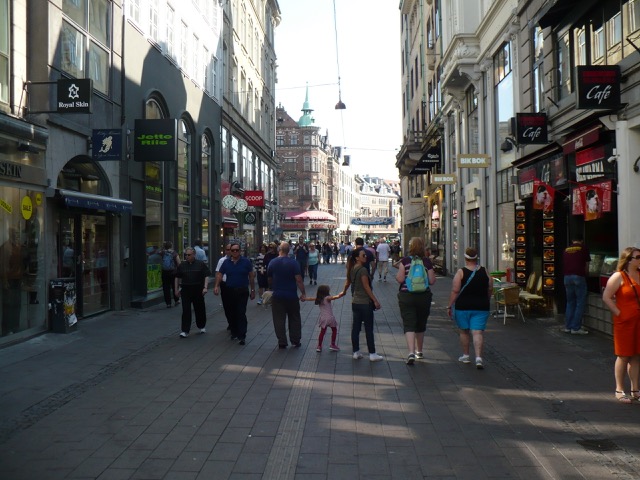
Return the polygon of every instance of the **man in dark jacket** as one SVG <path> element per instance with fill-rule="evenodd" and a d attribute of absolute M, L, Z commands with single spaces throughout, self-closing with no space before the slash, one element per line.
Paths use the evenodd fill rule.
<path fill-rule="evenodd" d="M 200 333 L 206 333 L 206 311 L 204 297 L 208 290 L 208 283 L 211 273 L 207 265 L 202 261 L 195 259 L 195 252 L 193 248 L 189 247 L 185 249 L 186 261 L 180 263 L 177 268 L 175 282 L 175 296 L 182 299 L 182 314 L 180 338 L 186 338 L 189 333 L 191 325 L 191 305 L 193 304 L 195 314 L 196 326 L 200 329 Z"/>

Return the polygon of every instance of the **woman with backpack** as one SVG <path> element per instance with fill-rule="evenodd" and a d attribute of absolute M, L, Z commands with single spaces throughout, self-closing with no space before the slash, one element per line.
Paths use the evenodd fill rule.
<path fill-rule="evenodd" d="M 436 276 L 430 259 L 424 256 L 425 250 L 424 241 L 418 237 L 413 237 L 409 243 L 409 256 L 400 259 L 398 265 L 399 269 L 396 278 L 400 286 L 398 294 L 398 302 L 408 349 L 408 355 L 406 361 L 407 365 L 413 365 L 416 359 L 424 359 L 423 348 L 424 338 L 432 300 L 432 293 L 429 287 L 436 282 Z"/>
<path fill-rule="evenodd" d="M 171 308 L 171 298 L 172 294 L 176 307 L 180 302 L 179 297 L 175 295 L 174 288 L 175 275 L 179 264 L 180 264 L 180 259 L 176 251 L 172 249 L 173 245 L 171 241 L 164 241 L 163 248 L 159 253 L 161 260 L 161 269 L 162 287 L 165 301 L 167 308 Z"/>

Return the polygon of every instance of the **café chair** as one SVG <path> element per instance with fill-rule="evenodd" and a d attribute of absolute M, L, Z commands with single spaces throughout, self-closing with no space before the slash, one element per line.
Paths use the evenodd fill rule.
<path fill-rule="evenodd" d="M 542 286 L 543 280 L 542 276 L 538 278 L 536 283 L 535 290 L 531 291 L 526 291 L 520 292 L 520 299 L 523 304 L 529 313 L 532 307 L 546 306 L 546 298 L 542 294 Z"/>
<path fill-rule="evenodd" d="M 503 324 L 506 325 L 506 320 L 508 316 L 508 307 L 516 307 L 519 314 L 522 319 L 523 323 L 525 323 L 524 315 L 520 306 L 520 288 L 516 286 L 514 287 L 508 287 L 500 290 L 496 296 L 495 300 L 498 308 L 503 307 L 502 311 L 503 317 Z"/>

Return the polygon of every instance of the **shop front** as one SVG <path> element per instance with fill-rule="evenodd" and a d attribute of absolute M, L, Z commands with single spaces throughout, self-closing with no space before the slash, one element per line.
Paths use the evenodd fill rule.
<path fill-rule="evenodd" d="M 563 315 L 565 307 L 565 296 L 562 258 L 564 250 L 575 236 L 582 237 L 591 253 L 591 259 L 588 278 L 589 304 L 584 321 L 585 326 L 610 333 L 610 324 L 603 323 L 601 296 L 601 276 L 610 273 L 612 266 L 612 259 L 617 257 L 617 197 L 614 193 L 617 183 L 615 166 L 605 161 L 615 148 L 615 132 L 607 131 L 601 123 L 581 127 L 567 135 L 560 144 L 554 143 L 513 163 L 517 168 L 518 190 L 520 203 L 516 205 L 514 222 L 515 226 L 514 265 L 516 282 L 524 289 L 533 275 L 535 279 L 533 285 L 540 286 L 547 301 L 547 308 Z"/>

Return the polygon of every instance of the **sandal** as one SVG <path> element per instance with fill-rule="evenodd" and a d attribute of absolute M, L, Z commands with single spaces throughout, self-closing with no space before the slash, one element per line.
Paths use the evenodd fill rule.
<path fill-rule="evenodd" d="M 630 390 L 630 395 L 633 401 L 638 402 L 640 402 L 640 390 Z"/>
<path fill-rule="evenodd" d="M 629 404 L 633 403 L 632 397 L 628 395 L 623 391 L 615 391 L 616 399 L 620 402 L 624 404 Z"/>

